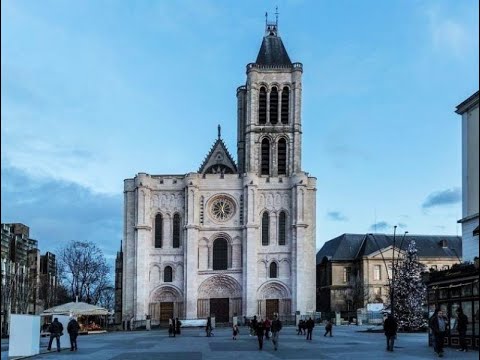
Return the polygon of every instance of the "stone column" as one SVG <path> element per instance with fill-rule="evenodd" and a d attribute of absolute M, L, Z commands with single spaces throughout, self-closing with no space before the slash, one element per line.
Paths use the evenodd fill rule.
<path fill-rule="evenodd" d="M 186 230 L 186 242 L 184 246 L 185 251 L 184 253 L 185 265 L 184 278 L 185 283 L 184 296 L 184 313 L 187 318 L 197 318 L 197 299 L 198 285 L 196 280 L 198 272 L 198 234 L 199 228 L 196 221 L 198 217 L 195 213 L 195 202 L 198 200 L 196 195 L 198 188 L 191 183 L 186 190 L 187 221 Z"/>
<path fill-rule="evenodd" d="M 257 210 L 255 203 L 257 192 L 257 184 L 250 183 L 250 179 L 246 179 L 248 184 L 245 188 L 245 205 L 247 209 L 246 224 L 246 236 L 244 237 L 242 246 L 244 250 L 243 253 L 243 299 L 242 303 L 243 309 L 243 313 L 247 316 L 252 316 L 257 314 L 257 302 L 256 295 L 258 284 L 257 263 L 257 249 L 259 241 L 259 227 L 256 214 Z"/>

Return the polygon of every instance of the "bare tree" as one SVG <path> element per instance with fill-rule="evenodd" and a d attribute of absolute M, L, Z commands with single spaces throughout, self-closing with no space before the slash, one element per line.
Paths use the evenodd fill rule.
<path fill-rule="evenodd" d="M 104 256 L 102 251 L 92 242 L 71 241 L 60 252 L 58 265 L 61 278 L 64 284 L 68 288 L 68 292 L 72 300 L 78 295 L 79 300 L 89 302 L 94 304 L 98 302 L 104 290 L 110 285 L 109 278 L 109 267 Z"/>
<path fill-rule="evenodd" d="M 348 283 L 348 287 L 343 294 L 344 300 L 346 304 L 350 303 L 353 309 L 347 309 L 356 311 L 358 309 L 364 307 L 366 303 L 368 303 L 371 297 L 370 290 L 369 286 L 364 284 L 362 279 L 359 273 L 357 275 L 351 276 Z"/>

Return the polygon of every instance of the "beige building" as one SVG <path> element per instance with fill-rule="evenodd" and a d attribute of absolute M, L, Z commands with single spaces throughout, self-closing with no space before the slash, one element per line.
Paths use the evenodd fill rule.
<path fill-rule="evenodd" d="M 462 234 L 464 253 L 463 261 L 473 261 L 474 257 L 479 255 L 479 150 L 479 93 L 478 91 L 456 107 L 456 113 L 462 116 L 462 218 L 458 222 L 462 224 Z"/>
<path fill-rule="evenodd" d="M 116 271 L 122 276 L 121 295 L 122 321 L 141 320 L 151 316 L 153 323 L 167 320 L 173 316 L 190 319 L 215 316 L 217 322 L 230 322 L 233 316 L 271 316 L 275 313 L 290 315 L 298 311 L 305 313 L 315 310 L 315 212 L 316 179 L 303 170 L 301 164 L 302 147 L 301 143 L 302 127 L 301 108 L 303 67 L 301 63 L 292 63 L 280 37 L 276 23 L 266 23 L 266 31 L 256 61 L 246 66 L 246 83 L 237 89 L 237 164 L 221 138 L 220 127 L 217 138 L 198 171 L 177 175 L 154 175 L 140 173 L 124 182 L 124 238 L 122 248 L 122 268 Z"/>
<path fill-rule="evenodd" d="M 461 238 L 456 236 L 401 235 L 395 237 L 395 249 L 393 235 L 375 234 L 344 234 L 325 243 L 316 256 L 317 268 L 317 311 L 354 311 L 359 308 L 363 308 L 367 303 L 381 302 L 389 303 L 387 286 L 392 273 L 391 269 L 393 258 L 397 259 L 402 257 L 410 241 L 414 239 L 418 251 L 419 261 L 424 264 L 426 270 L 441 270 L 450 268 L 453 264 L 460 263 L 462 254 L 462 245 Z"/>

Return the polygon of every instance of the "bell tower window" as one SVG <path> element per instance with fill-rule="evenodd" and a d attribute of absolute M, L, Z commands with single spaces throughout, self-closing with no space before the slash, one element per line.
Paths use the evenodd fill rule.
<path fill-rule="evenodd" d="M 269 219 L 269 214 L 268 212 L 264 212 L 262 216 L 261 233 L 262 246 L 268 246 L 269 244 L 269 228 L 270 224 Z"/>
<path fill-rule="evenodd" d="M 270 144 L 269 140 L 265 138 L 265 139 L 262 140 L 261 147 L 261 175 L 269 175 L 270 173 Z"/>
<path fill-rule="evenodd" d="M 278 244 L 281 245 L 285 245 L 286 243 L 286 215 L 285 211 L 281 211 L 279 215 L 278 228 Z"/>
<path fill-rule="evenodd" d="M 265 86 L 260 88 L 259 99 L 258 115 L 259 117 L 259 124 L 266 124 L 267 116 L 267 95 Z"/>
<path fill-rule="evenodd" d="M 157 214 L 155 218 L 155 235 L 154 242 L 155 248 L 162 248 L 163 232 L 163 218 L 161 214 Z"/>
<path fill-rule="evenodd" d="M 173 220 L 173 248 L 179 248 L 180 246 L 180 233 L 181 231 L 180 226 L 181 228 L 180 220 L 180 216 L 178 213 L 174 215 Z"/>
<path fill-rule="evenodd" d="M 284 87 L 282 91 L 281 100 L 281 123 L 284 124 L 288 124 L 289 110 L 289 89 L 288 87 Z"/>
<path fill-rule="evenodd" d="M 270 123 L 273 124 L 277 124 L 278 122 L 278 91 L 276 87 L 272 87 L 270 94 Z"/>
<path fill-rule="evenodd" d="M 286 175 L 286 170 L 287 166 L 286 165 L 287 161 L 286 146 L 286 140 L 282 138 L 282 139 L 279 140 L 277 149 L 278 151 L 278 174 L 281 175 Z"/>

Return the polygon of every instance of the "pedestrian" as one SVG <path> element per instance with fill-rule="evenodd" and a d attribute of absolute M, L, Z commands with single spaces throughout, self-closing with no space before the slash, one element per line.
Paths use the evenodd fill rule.
<path fill-rule="evenodd" d="M 309 320 L 306 321 L 305 326 L 307 330 L 307 336 L 306 340 L 312 340 L 312 334 L 314 326 L 315 326 L 314 323 L 313 319 L 310 316 Z"/>
<path fill-rule="evenodd" d="M 448 319 L 444 315 L 442 309 L 436 309 L 433 315 L 429 321 L 429 326 L 432 331 L 434 343 L 434 350 L 438 355 L 439 357 L 443 357 L 444 340 L 447 327 Z"/>
<path fill-rule="evenodd" d="M 58 318 L 54 318 L 54 320 L 50 325 L 48 331 L 49 329 L 50 334 L 50 338 L 47 350 L 50 351 L 51 349 L 52 343 L 54 338 L 56 339 L 57 351 L 59 352 L 61 351 L 60 342 L 60 338 L 63 334 L 63 325 L 58 320 Z"/>
<path fill-rule="evenodd" d="M 460 349 L 456 350 L 458 351 L 462 351 L 467 352 L 468 350 L 466 341 L 465 336 L 466 338 L 466 333 L 468 322 L 468 317 L 464 314 L 463 310 L 460 306 L 456 311 L 457 314 L 456 329 L 458 331 L 459 335 Z"/>
<path fill-rule="evenodd" d="M 173 337 L 176 337 L 176 323 L 174 318 L 169 319 L 171 320 L 172 330 Z"/>
<path fill-rule="evenodd" d="M 270 321 L 267 316 L 264 322 L 265 330 L 265 337 L 267 340 L 270 339 L 271 322 Z"/>
<path fill-rule="evenodd" d="M 302 334 L 302 330 L 304 325 L 304 320 L 299 320 L 298 326 L 297 335 L 301 335 Z"/>
<path fill-rule="evenodd" d="M 395 337 L 396 339 L 397 330 L 398 326 L 396 320 L 392 314 L 389 314 L 387 318 L 385 319 L 384 324 L 384 332 L 386 337 L 387 345 L 387 349 L 385 350 L 393 352 Z"/>
<path fill-rule="evenodd" d="M 251 321 L 250 324 L 250 334 L 251 336 L 255 336 L 256 334 L 256 330 L 258 323 L 257 316 L 255 315 Z"/>
<path fill-rule="evenodd" d="M 259 350 L 262 350 L 263 348 L 263 344 L 265 329 L 265 327 L 263 319 L 261 319 L 257 324 L 256 329 L 256 333 L 258 340 L 259 346 Z"/>
<path fill-rule="evenodd" d="M 232 329 L 233 333 L 233 340 L 234 340 L 238 339 L 236 338 L 239 333 L 238 325 L 236 324 L 234 324 Z"/>
<path fill-rule="evenodd" d="M 206 331 L 206 335 L 207 337 L 211 337 L 212 330 L 211 317 L 209 317 L 207 318 Z"/>
<path fill-rule="evenodd" d="M 276 351 L 278 347 L 278 345 L 279 333 L 282 328 L 282 324 L 280 320 L 278 318 L 276 315 L 271 325 L 272 337 L 272 342 L 274 346 L 274 350 Z"/>
<path fill-rule="evenodd" d="M 77 339 L 80 328 L 80 327 L 77 321 L 74 317 L 72 317 L 67 326 L 67 330 L 69 334 L 71 347 L 70 351 L 76 351 L 78 350 L 77 345 Z"/>
<path fill-rule="evenodd" d="M 326 334 L 331 334 L 328 336 L 332 337 L 333 336 L 332 333 L 333 324 L 332 324 L 331 320 L 327 320 L 327 322 L 325 326 L 325 331 L 326 329 L 324 336 L 325 337 L 328 335 Z"/>
<path fill-rule="evenodd" d="M 175 321 L 176 327 L 176 334 L 180 335 L 181 333 L 181 327 L 182 323 L 178 318 L 178 316 Z"/>

